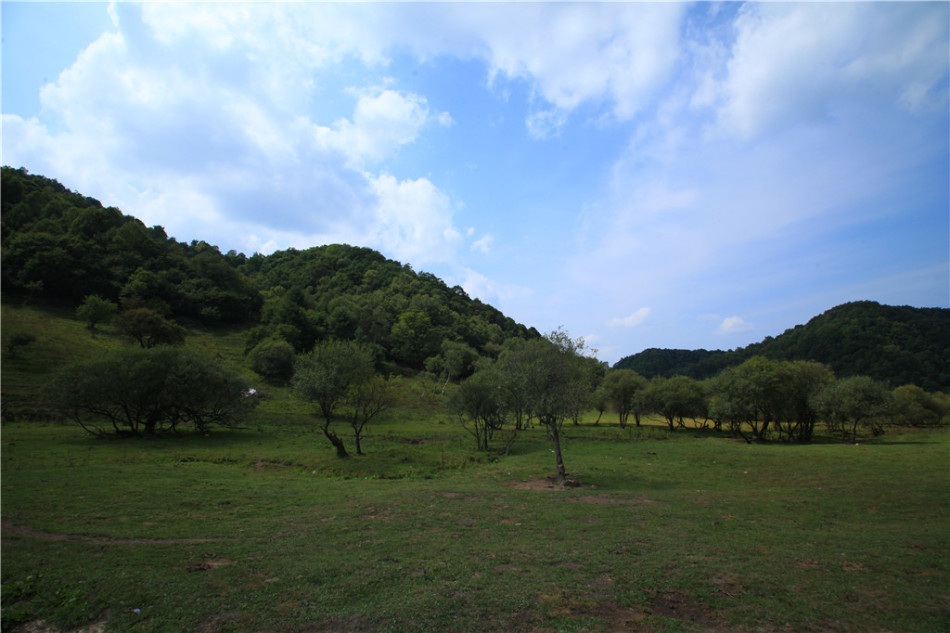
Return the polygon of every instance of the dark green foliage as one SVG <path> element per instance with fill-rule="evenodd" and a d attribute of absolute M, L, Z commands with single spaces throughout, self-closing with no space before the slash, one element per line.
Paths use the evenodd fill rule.
<path fill-rule="evenodd" d="M 239 268 L 245 262 L 241 257 L 221 254 L 217 248 L 200 241 L 186 245 L 169 238 L 161 227 L 147 228 L 139 221 L 114 208 L 103 208 L 99 202 L 68 190 L 56 181 L 4 166 L 2 174 L 2 281 L 6 292 L 37 293 L 78 303 L 83 298 L 94 294 L 112 302 L 122 298 L 133 298 L 165 313 L 196 318 L 206 322 L 245 322 L 256 317 L 260 307 L 260 295 Z"/>
<path fill-rule="evenodd" d="M 618 421 L 621 428 L 625 428 L 630 414 L 634 413 L 637 426 L 641 425 L 638 405 L 638 401 L 642 399 L 642 394 L 648 384 L 645 378 L 631 370 L 623 369 L 615 369 L 607 372 L 603 380 L 602 389 L 605 404 L 610 406 L 618 415 Z"/>
<path fill-rule="evenodd" d="M 139 343 L 142 348 L 150 348 L 160 345 L 174 345 L 183 343 L 185 338 L 185 329 L 172 321 L 166 319 L 152 309 L 141 307 L 125 310 L 118 314 L 113 321 L 117 331 Z"/>
<path fill-rule="evenodd" d="M 77 317 L 86 322 L 90 329 L 94 329 L 97 324 L 110 321 L 117 313 L 118 307 L 115 303 L 102 298 L 96 295 L 91 295 L 86 297 L 82 304 L 77 308 L 76 313 Z"/>
<path fill-rule="evenodd" d="M 496 357 L 506 341 L 515 338 L 539 338 L 537 331 L 514 322 L 496 309 L 470 297 L 459 286 L 450 287 L 430 273 L 419 273 L 368 248 L 332 245 L 248 257 L 233 251 L 223 255 L 217 247 L 198 240 L 186 245 L 168 237 L 161 226 L 149 228 L 136 219 L 66 189 L 57 181 L 7 167 L 2 171 L 2 279 L 5 291 L 30 297 L 43 296 L 79 304 L 84 297 L 96 296 L 105 301 L 120 302 L 124 311 L 145 308 L 171 321 L 250 325 L 245 347 L 248 353 L 265 339 L 280 339 L 291 345 L 297 353 L 307 353 L 319 342 L 331 339 L 359 341 L 382 353 L 383 360 L 421 370 L 428 358 L 442 356 L 449 377 L 458 379 L 472 372 L 472 363 L 452 352 L 446 357 L 446 346 L 473 351 L 477 356 Z"/>
<path fill-rule="evenodd" d="M 301 352 L 310 350 L 314 343 L 325 339 L 354 340 L 375 345 L 384 350 L 389 360 L 421 370 L 429 358 L 441 356 L 445 359 L 446 345 L 464 344 L 484 356 L 495 354 L 506 340 L 513 338 L 537 338 L 539 333 L 514 322 L 492 307 L 470 298 L 458 287 L 449 288 L 443 281 L 428 273 L 417 273 L 410 267 L 388 259 L 372 249 L 337 244 L 301 250 L 291 249 L 266 256 L 256 255 L 248 259 L 242 268 L 264 289 L 263 330 L 255 333 L 256 341 L 248 340 L 249 349 L 266 336 L 281 336 Z M 463 377 L 471 369 L 463 369 Z"/>
<path fill-rule="evenodd" d="M 681 374 L 700 379 L 713 377 L 725 368 L 735 366 L 754 356 L 763 356 L 776 360 L 807 360 L 825 364 L 839 376 L 866 375 L 892 385 L 915 384 L 928 391 L 950 390 L 950 309 L 884 306 L 870 300 L 840 305 L 776 337 L 734 351 L 678 350 L 648 349 L 638 354 L 621 359 L 614 367 L 632 369 L 647 377 Z"/>
<path fill-rule="evenodd" d="M 182 425 L 203 433 L 214 425 L 235 426 L 253 403 L 253 398 L 246 397 L 247 383 L 235 373 L 200 352 L 175 347 L 160 347 L 149 349 L 131 347 L 67 365 L 59 371 L 48 387 L 49 398 L 54 408 L 94 435 L 120 435 L 147 436 L 165 432 L 177 432 Z"/>
<path fill-rule="evenodd" d="M 511 414 L 505 386 L 505 376 L 494 363 L 481 369 L 463 382 L 450 396 L 450 407 L 457 416 L 462 427 L 474 437 L 477 450 L 487 450 L 490 442 L 496 432 L 501 430 L 509 420 Z"/>
<path fill-rule="evenodd" d="M 36 338 L 34 334 L 27 332 L 13 332 L 8 339 L 6 350 L 10 357 L 16 358 L 19 349 L 31 343 L 35 342 Z"/>
<path fill-rule="evenodd" d="M 295 355 L 293 346 L 284 340 L 270 338 L 264 340 L 255 346 L 248 355 L 248 363 L 252 370 L 266 378 L 274 380 L 288 380 L 292 377 L 294 369 Z"/>
<path fill-rule="evenodd" d="M 883 384 L 867 376 L 852 376 L 831 383 L 813 397 L 812 402 L 832 431 L 836 431 L 853 442 L 857 442 L 857 430 L 859 426 L 870 426 L 876 435 L 881 431 L 880 418 L 891 413 L 891 395 Z"/>
<path fill-rule="evenodd" d="M 370 380 L 374 375 L 374 365 L 372 353 L 366 348 L 351 341 L 327 341 L 316 346 L 311 353 L 296 362 L 293 379 L 293 390 L 299 398 L 316 406 L 322 419 L 321 429 L 326 437 L 334 447 L 338 456 L 345 459 L 349 455 L 344 443 L 332 429 L 334 418 L 339 408 L 347 404 L 353 389 Z"/>
<path fill-rule="evenodd" d="M 705 417 L 705 396 L 701 386 L 696 380 L 686 376 L 674 376 L 670 378 L 654 377 L 645 388 L 642 398 L 649 409 L 663 416 L 666 420 L 670 430 L 674 430 L 678 422 L 681 427 L 685 418 Z"/>
<path fill-rule="evenodd" d="M 916 385 L 903 385 L 892 392 L 892 399 L 893 408 L 891 421 L 896 425 L 917 427 L 936 426 L 947 422 L 950 415 L 950 396 L 944 393 L 928 393 Z"/>

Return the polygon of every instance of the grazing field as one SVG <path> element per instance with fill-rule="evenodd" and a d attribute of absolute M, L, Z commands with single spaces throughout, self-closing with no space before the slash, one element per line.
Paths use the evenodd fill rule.
<path fill-rule="evenodd" d="M 280 386 L 260 385 L 267 396 L 243 429 L 142 440 L 94 439 L 74 425 L 50 423 L 43 407 L 43 382 L 67 359 L 126 344 L 105 326 L 92 334 L 67 311 L 3 305 L 4 337 L 17 330 L 35 333 L 36 341 L 3 362 L 2 489 L 2 631 L 224 632 L 381 632 L 854 631 L 933 632 L 950 630 L 950 444 L 949 430 L 894 431 L 856 445 L 819 441 L 811 445 L 747 444 L 710 431 L 668 430 L 659 418 L 620 430 L 611 414 L 564 426 L 564 459 L 582 487 L 554 488 L 545 478 L 555 473 L 550 444 L 539 427 L 522 433 L 505 455 L 502 440 L 483 452 L 444 408 L 444 400 L 407 378 L 400 406 L 368 426 L 364 456 L 338 459 L 305 407 Z M 187 341 L 240 368 L 243 337 L 239 331 L 191 329 Z"/>
<path fill-rule="evenodd" d="M 305 415 L 269 413 L 265 406 L 256 429 L 143 441 L 91 439 L 72 426 L 17 422 L 2 428 L 3 630 L 39 619 L 64 631 L 102 622 L 108 631 L 870 631 L 945 631 L 950 623 L 948 436 L 945 431 L 907 432 L 855 445 L 755 445 L 691 431 L 670 434 L 660 427 L 566 426 L 565 461 L 584 487 L 558 490 L 546 482 L 554 464 L 541 430 L 530 431 L 515 443 L 509 456 L 471 451 L 473 441 L 446 417 L 389 418 L 376 425 L 365 445 L 368 455 L 339 461 Z"/>

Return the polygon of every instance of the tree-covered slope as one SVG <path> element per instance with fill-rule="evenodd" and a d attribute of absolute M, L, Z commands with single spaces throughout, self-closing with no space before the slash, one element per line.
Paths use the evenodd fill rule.
<path fill-rule="evenodd" d="M 222 323 L 247 327 L 247 351 L 264 341 L 284 340 L 300 352 L 309 351 L 317 341 L 328 339 L 357 340 L 372 346 L 381 357 L 414 368 L 423 368 L 428 360 L 460 356 L 495 355 L 508 338 L 537 338 L 537 332 L 513 321 L 496 309 L 470 297 L 459 287 L 448 287 L 441 279 L 384 257 L 372 249 L 343 245 L 333 245 L 249 256 L 232 251 L 222 255 L 218 247 L 202 241 L 180 243 L 158 226 L 150 227 L 115 208 L 104 208 L 100 202 L 70 190 L 55 180 L 8 167 L 2 167 L 2 277 L 4 294 L 64 300 L 78 306 L 87 296 L 96 295 L 120 305 L 124 309 L 145 307 L 173 320 L 198 320 L 207 325 Z"/>
<path fill-rule="evenodd" d="M 870 301 L 858 301 L 837 306 L 782 334 L 734 351 L 678 350 L 650 349 L 621 359 L 614 367 L 632 369 L 648 377 L 682 374 L 702 379 L 714 376 L 724 368 L 737 365 L 750 357 L 758 355 L 777 360 L 810 360 L 826 364 L 839 376 L 866 375 L 893 385 L 914 384 L 931 391 L 950 389 L 950 309 L 883 305 Z"/>

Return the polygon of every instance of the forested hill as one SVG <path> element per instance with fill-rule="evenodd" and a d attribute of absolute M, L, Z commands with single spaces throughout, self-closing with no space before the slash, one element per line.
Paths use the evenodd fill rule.
<path fill-rule="evenodd" d="M 731 351 L 648 349 L 620 360 L 614 367 L 634 370 L 646 377 L 682 374 L 699 379 L 712 377 L 725 368 L 736 365 L 753 356 L 763 356 L 776 360 L 808 360 L 821 362 L 831 367 L 837 376 L 866 375 L 893 385 L 915 384 L 929 391 L 950 390 L 950 309 L 888 306 L 869 301 L 858 301 L 837 306 L 776 337 L 768 337 L 761 342 Z"/>
<path fill-rule="evenodd" d="M 91 294 L 120 305 L 122 309 L 148 309 L 169 320 L 246 326 L 248 350 L 265 341 L 282 340 L 302 352 L 326 338 L 355 339 L 371 346 L 390 361 L 421 369 L 429 358 L 462 357 L 473 363 L 472 355 L 494 355 L 509 338 L 532 338 L 540 335 L 476 299 L 469 298 L 461 287 L 450 287 L 436 277 L 387 258 L 374 250 L 340 244 L 247 257 L 234 251 L 222 254 L 218 247 L 202 241 L 179 242 L 159 226 L 146 227 L 141 221 L 67 188 L 55 180 L 8 167 L 2 167 L 2 279 L 4 295 L 65 300 L 78 306 Z"/>

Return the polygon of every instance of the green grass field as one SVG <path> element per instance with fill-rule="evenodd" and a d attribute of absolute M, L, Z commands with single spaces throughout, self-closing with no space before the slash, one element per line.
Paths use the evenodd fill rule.
<path fill-rule="evenodd" d="M 658 420 L 621 431 L 607 415 L 601 425 L 565 426 L 564 454 L 568 471 L 584 482 L 581 488 L 555 489 L 546 482 L 555 465 L 542 430 L 533 429 L 516 440 L 509 455 L 473 451 L 474 442 L 432 396 L 419 398 L 370 427 L 363 456 L 339 461 L 303 406 L 280 387 L 266 387 L 270 396 L 243 430 L 218 430 L 207 436 L 129 440 L 94 440 L 77 427 L 18 417 L 2 426 L 2 538 L 3 630 L 74 630 L 96 624 L 99 630 L 141 632 L 552 631 L 950 631 L 950 434 L 945 430 L 896 432 L 856 445 L 822 442 L 813 445 L 747 444 L 708 432 L 665 430 Z M 18 404 L 42 401 L 42 378 L 63 354 L 122 344 L 104 331 L 94 338 L 67 314 L 4 306 L 3 333 L 35 327 L 38 340 L 14 359 L 3 359 L 3 396 Z M 241 337 L 233 332 L 194 332 L 188 340 L 238 363 Z"/>

